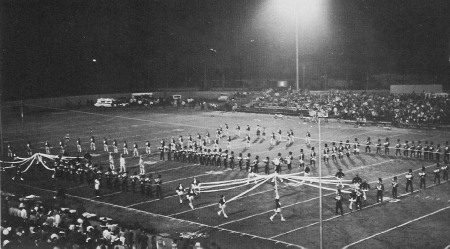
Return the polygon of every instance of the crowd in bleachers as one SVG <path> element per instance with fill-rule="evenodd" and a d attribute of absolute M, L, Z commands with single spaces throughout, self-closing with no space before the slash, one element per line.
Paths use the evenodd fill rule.
<path fill-rule="evenodd" d="M 137 224 L 130 228 L 118 225 L 108 218 L 96 218 L 96 215 L 87 213 L 82 205 L 79 205 L 77 209 L 61 208 L 55 208 L 40 200 L 23 198 L 18 199 L 14 195 L 2 193 L 2 200 L 1 247 L 5 249 L 10 248 L 49 248 L 53 249 L 76 248 L 96 249 L 153 248 L 177 248 L 177 241 L 173 241 L 154 235 L 143 229 Z"/>
<path fill-rule="evenodd" d="M 398 123 L 421 124 L 446 124 L 450 122 L 450 99 L 442 96 L 437 96 L 431 97 L 424 94 L 403 94 L 399 95 L 384 93 L 368 93 L 366 92 L 356 93 L 344 91 L 334 91 L 318 93 L 305 92 L 297 93 L 291 90 L 277 90 L 270 89 L 259 92 L 253 92 L 251 95 L 251 104 L 258 107 L 275 105 L 279 107 L 311 110 L 320 113 L 326 113 L 329 117 L 333 117 L 345 119 L 361 119 L 383 121 Z"/>

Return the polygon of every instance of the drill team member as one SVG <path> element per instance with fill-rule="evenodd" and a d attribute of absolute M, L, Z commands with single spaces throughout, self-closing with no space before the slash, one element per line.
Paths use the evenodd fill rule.
<path fill-rule="evenodd" d="M 365 180 L 361 183 L 360 187 L 362 191 L 364 201 L 365 200 L 367 200 L 367 198 L 366 191 L 367 193 L 370 189 L 370 185 L 368 184 L 366 179 L 363 179 Z"/>
<path fill-rule="evenodd" d="M 239 137 L 240 137 L 241 133 L 240 125 L 238 124 L 237 123 L 236 130 L 236 136 Z"/>
<path fill-rule="evenodd" d="M 414 178 L 412 173 L 412 169 L 409 169 L 409 171 L 406 175 L 406 181 L 407 179 L 406 186 L 406 190 L 404 191 L 408 192 L 409 185 L 411 188 L 411 193 L 413 193 L 413 187 L 412 183 L 413 179 Z"/>
<path fill-rule="evenodd" d="M 193 211 L 194 208 L 193 203 L 193 201 L 195 194 L 194 190 L 191 187 L 187 192 L 187 200 L 189 201 L 189 205 Z"/>
<path fill-rule="evenodd" d="M 181 183 L 180 182 L 177 188 L 176 187 L 176 192 L 179 198 L 180 204 L 183 203 L 183 195 L 185 194 L 185 190 Z"/>
<path fill-rule="evenodd" d="M 221 194 L 220 199 L 218 203 L 219 205 L 219 209 L 220 209 L 218 213 L 219 217 L 222 213 L 224 216 L 224 218 L 228 218 L 228 217 L 225 212 L 226 202 L 225 197 L 226 196 L 222 195 Z"/>
<path fill-rule="evenodd" d="M 271 146 L 275 146 L 275 134 L 273 131 L 272 133 L 270 142 Z"/>
<path fill-rule="evenodd" d="M 281 212 L 281 205 L 280 200 L 278 194 L 275 199 L 275 208 L 274 213 L 270 218 L 271 221 L 273 221 L 273 218 L 278 214 L 280 214 L 281 218 L 281 221 L 285 221 L 285 220 Z"/>
<path fill-rule="evenodd" d="M 340 170 L 335 174 L 336 179 L 338 180 L 338 184 L 336 186 L 340 187 L 338 186 L 341 185 L 341 187 L 345 187 L 344 186 L 342 182 L 343 179 L 345 175 L 342 171 L 342 169 L 338 169 Z"/>

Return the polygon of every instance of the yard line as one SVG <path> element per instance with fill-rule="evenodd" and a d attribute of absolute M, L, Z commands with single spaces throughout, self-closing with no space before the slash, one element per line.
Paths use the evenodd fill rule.
<path fill-rule="evenodd" d="M 70 190 L 84 187 L 88 187 L 90 185 L 84 184 L 82 185 L 81 185 L 74 187 L 70 188 L 66 188 L 66 190 Z"/>
<path fill-rule="evenodd" d="M 369 239 L 373 238 L 377 236 L 391 231 L 401 227 L 405 226 L 409 224 L 427 217 L 438 213 L 448 209 L 450 208 L 450 206 L 447 206 L 431 213 L 427 214 L 404 223 L 386 230 L 375 234 L 360 240 L 354 242 L 343 247 L 343 249 L 349 248 L 349 247 L 362 242 Z"/>
<path fill-rule="evenodd" d="M 319 224 L 319 222 L 315 222 L 305 226 L 296 228 L 286 232 L 273 236 L 270 238 L 274 238 L 291 233 L 311 226 Z M 382 203 L 375 203 L 364 207 L 363 209 L 369 208 L 377 205 Z M 342 216 L 337 215 L 339 216 L 334 216 L 330 218 L 323 220 L 324 221 L 328 221 Z M 412 193 L 405 193 L 400 195 L 398 196 L 400 197 L 409 195 Z M 397 174 L 395 175 L 401 175 L 409 173 L 407 172 L 403 172 L 405 173 Z M 427 168 L 435 165 L 436 164 L 434 164 L 426 166 L 426 168 Z M 349 212 L 344 214 L 345 215 L 351 214 L 353 212 Z M 437 186 L 433 184 L 433 185 L 428 186 L 427 188 L 434 186 Z M 417 192 L 421 189 L 417 190 L 417 188 L 413 193 Z M 323 196 L 328 196 L 334 193 L 331 193 Z M 421 170 L 422 169 L 416 169 L 418 170 L 414 170 L 413 172 Z M 385 178 L 382 179 L 389 179 L 392 177 L 387 177 Z M 374 182 L 369 182 L 371 183 L 378 182 L 376 181 L 372 181 Z"/>
<path fill-rule="evenodd" d="M 137 203 L 130 205 L 126 206 L 124 206 L 128 208 L 129 207 L 140 205 L 145 203 L 149 203 L 157 201 L 160 201 L 160 199 L 154 199 L 150 200 Z M 166 196 L 162 199 L 171 198 L 178 196 L 179 195 L 169 195 L 171 196 Z"/>
<path fill-rule="evenodd" d="M 283 244 L 288 247 L 290 246 L 299 248 L 304 249 L 304 247 L 299 245 L 294 244 L 278 240 L 266 238 L 251 234 L 235 231 L 230 229 L 220 228 L 213 226 L 197 222 L 175 218 L 164 215 L 141 210 L 133 208 L 126 207 L 110 203 L 96 200 L 84 197 L 67 194 L 65 195 L 67 196 L 84 200 L 105 205 L 114 207 L 145 214 L 166 218 L 173 221 L 184 222 L 202 227 L 206 227 L 220 230 L 221 231 L 226 231 L 230 233 L 235 234 L 233 233 L 239 234 L 242 236 L 247 236 L 273 242 L 277 244 Z M 55 193 L 56 191 L 49 190 L 36 187 L 24 184 L 21 184 L 32 188 L 37 189 L 42 191 L 46 191 Z"/>
<path fill-rule="evenodd" d="M 98 197 L 103 197 L 117 194 L 122 193 L 124 192 L 121 191 L 117 191 L 119 192 L 115 192 L 108 194 L 101 195 Z"/>

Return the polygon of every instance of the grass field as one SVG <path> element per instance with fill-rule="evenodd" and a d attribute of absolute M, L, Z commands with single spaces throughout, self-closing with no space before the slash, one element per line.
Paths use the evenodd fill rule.
<path fill-rule="evenodd" d="M 276 119 L 270 115 L 239 113 L 227 113 L 180 109 L 97 109 L 87 108 L 75 110 L 51 109 L 35 107 L 26 109 L 23 121 L 17 111 L 3 112 L 3 139 L 12 145 L 20 156 L 25 156 L 25 145 L 28 140 L 34 147 L 35 152 L 44 152 L 44 142 L 49 141 L 54 147 L 51 152 L 56 155 L 60 149 L 55 146 L 69 133 L 70 139 L 67 148 L 71 156 L 76 155 L 75 141 L 78 136 L 83 143 L 83 149 L 87 150 L 89 138 L 95 136 L 97 143 L 97 151 L 92 153 L 94 157 L 93 161 L 107 169 L 108 157 L 101 144 L 105 136 L 110 142 L 116 138 L 120 148 L 125 139 L 130 148 L 135 141 L 139 144 L 140 152 L 144 153 L 144 142 L 151 141 L 153 154 L 145 157 L 147 173 L 162 174 L 164 199 L 158 200 L 135 193 L 126 193 L 102 188 L 102 196 L 95 199 L 93 186 L 60 180 L 50 181 L 49 173 L 44 171 L 25 175 L 26 183 L 22 185 L 12 183 L 6 178 L 2 179 L 2 189 L 15 192 L 46 195 L 61 187 L 66 188 L 70 198 L 84 203 L 88 211 L 113 218 L 122 222 L 132 224 L 137 221 L 142 225 L 173 236 L 180 232 L 197 231 L 208 233 L 208 238 L 197 239 L 207 246 L 214 242 L 222 248 L 319 248 L 319 189 L 312 187 L 281 183 L 279 188 L 285 223 L 276 217 L 272 223 L 269 218 L 274 208 L 274 184 L 267 183 L 236 200 L 227 204 L 228 220 L 217 216 L 219 195 L 224 193 L 229 199 L 254 185 L 249 185 L 242 189 L 213 193 L 203 193 L 194 199 L 195 210 L 191 210 L 186 203 L 180 204 L 174 190 L 180 181 L 185 186 L 189 186 L 194 176 L 202 182 L 219 181 L 246 178 L 248 174 L 244 171 L 170 161 L 160 161 L 156 147 L 163 138 L 167 143 L 172 136 L 177 139 L 180 134 L 186 139 L 190 133 L 193 137 L 199 132 L 203 137 L 207 130 L 214 136 L 219 125 L 229 124 L 233 150 L 236 155 L 241 152 L 250 153 L 254 156 L 274 158 L 279 152 L 285 157 L 291 150 L 295 158 L 292 173 L 299 172 L 298 161 L 299 150 L 304 149 L 308 159 L 310 149 L 305 144 L 304 138 L 307 130 L 311 131 L 313 147 L 318 151 L 318 125 L 304 122 L 295 117 Z M 393 148 L 390 156 L 374 154 L 374 147 L 371 153 L 366 153 L 334 162 L 322 163 L 322 174 L 326 176 L 333 175 L 341 168 L 349 181 L 357 174 L 370 183 L 372 188 L 361 211 L 349 212 L 347 200 L 344 205 L 344 216 L 335 216 L 334 191 L 323 190 L 323 248 L 443 248 L 450 244 L 450 194 L 448 181 L 434 186 L 432 170 L 437 162 L 421 159 L 395 157 Z M 363 144 L 369 136 L 374 141 L 388 137 L 393 145 L 398 138 L 402 141 L 432 141 L 443 146 L 449 138 L 449 131 L 425 130 L 386 129 L 382 127 L 356 127 L 343 123 L 331 122 L 321 124 L 321 144 L 357 139 Z M 255 130 L 257 124 L 265 128 L 268 135 L 280 128 L 285 136 L 287 130 L 292 129 L 296 137 L 293 145 L 287 147 L 285 141 L 270 147 L 269 138 L 256 140 Z M 400 201 L 377 204 L 374 187 L 378 178 L 382 178 L 385 185 L 384 197 L 390 197 L 392 176 L 398 176 Z M 239 123 L 243 130 L 248 123 L 251 128 L 252 145 L 245 151 L 243 136 L 235 137 L 235 126 Z M 410 168 L 414 171 L 414 193 L 405 193 L 405 175 Z M 427 167 L 427 189 L 419 190 L 418 172 L 422 166 Z M 131 174 L 139 171 L 138 158 L 127 157 L 126 162 Z M 312 171 L 312 176 L 318 176 L 318 164 Z M 220 147 L 225 149 L 225 142 L 221 141 Z M 114 155 L 117 166 L 119 155 Z"/>

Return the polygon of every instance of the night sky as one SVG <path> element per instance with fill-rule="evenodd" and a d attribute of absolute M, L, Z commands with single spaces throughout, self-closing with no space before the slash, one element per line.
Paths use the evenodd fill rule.
<path fill-rule="evenodd" d="M 250 79 L 256 84 L 265 79 L 295 79 L 295 19 L 277 9 L 284 0 L 162 0 L 158 1 L 90 0 L 1 0 L 1 80 L 4 99 L 47 97 L 103 93 L 148 91 L 165 87 L 203 87 L 205 76 L 208 82 L 226 82 L 226 86 L 240 86 L 237 82 Z M 320 6 L 319 12 L 301 10 L 299 18 L 299 61 L 307 67 L 309 78 L 325 76 L 329 78 L 364 81 L 366 75 L 385 74 L 424 74 L 434 76 L 438 84 L 450 85 L 450 1 L 417 0 L 315 0 Z"/>

